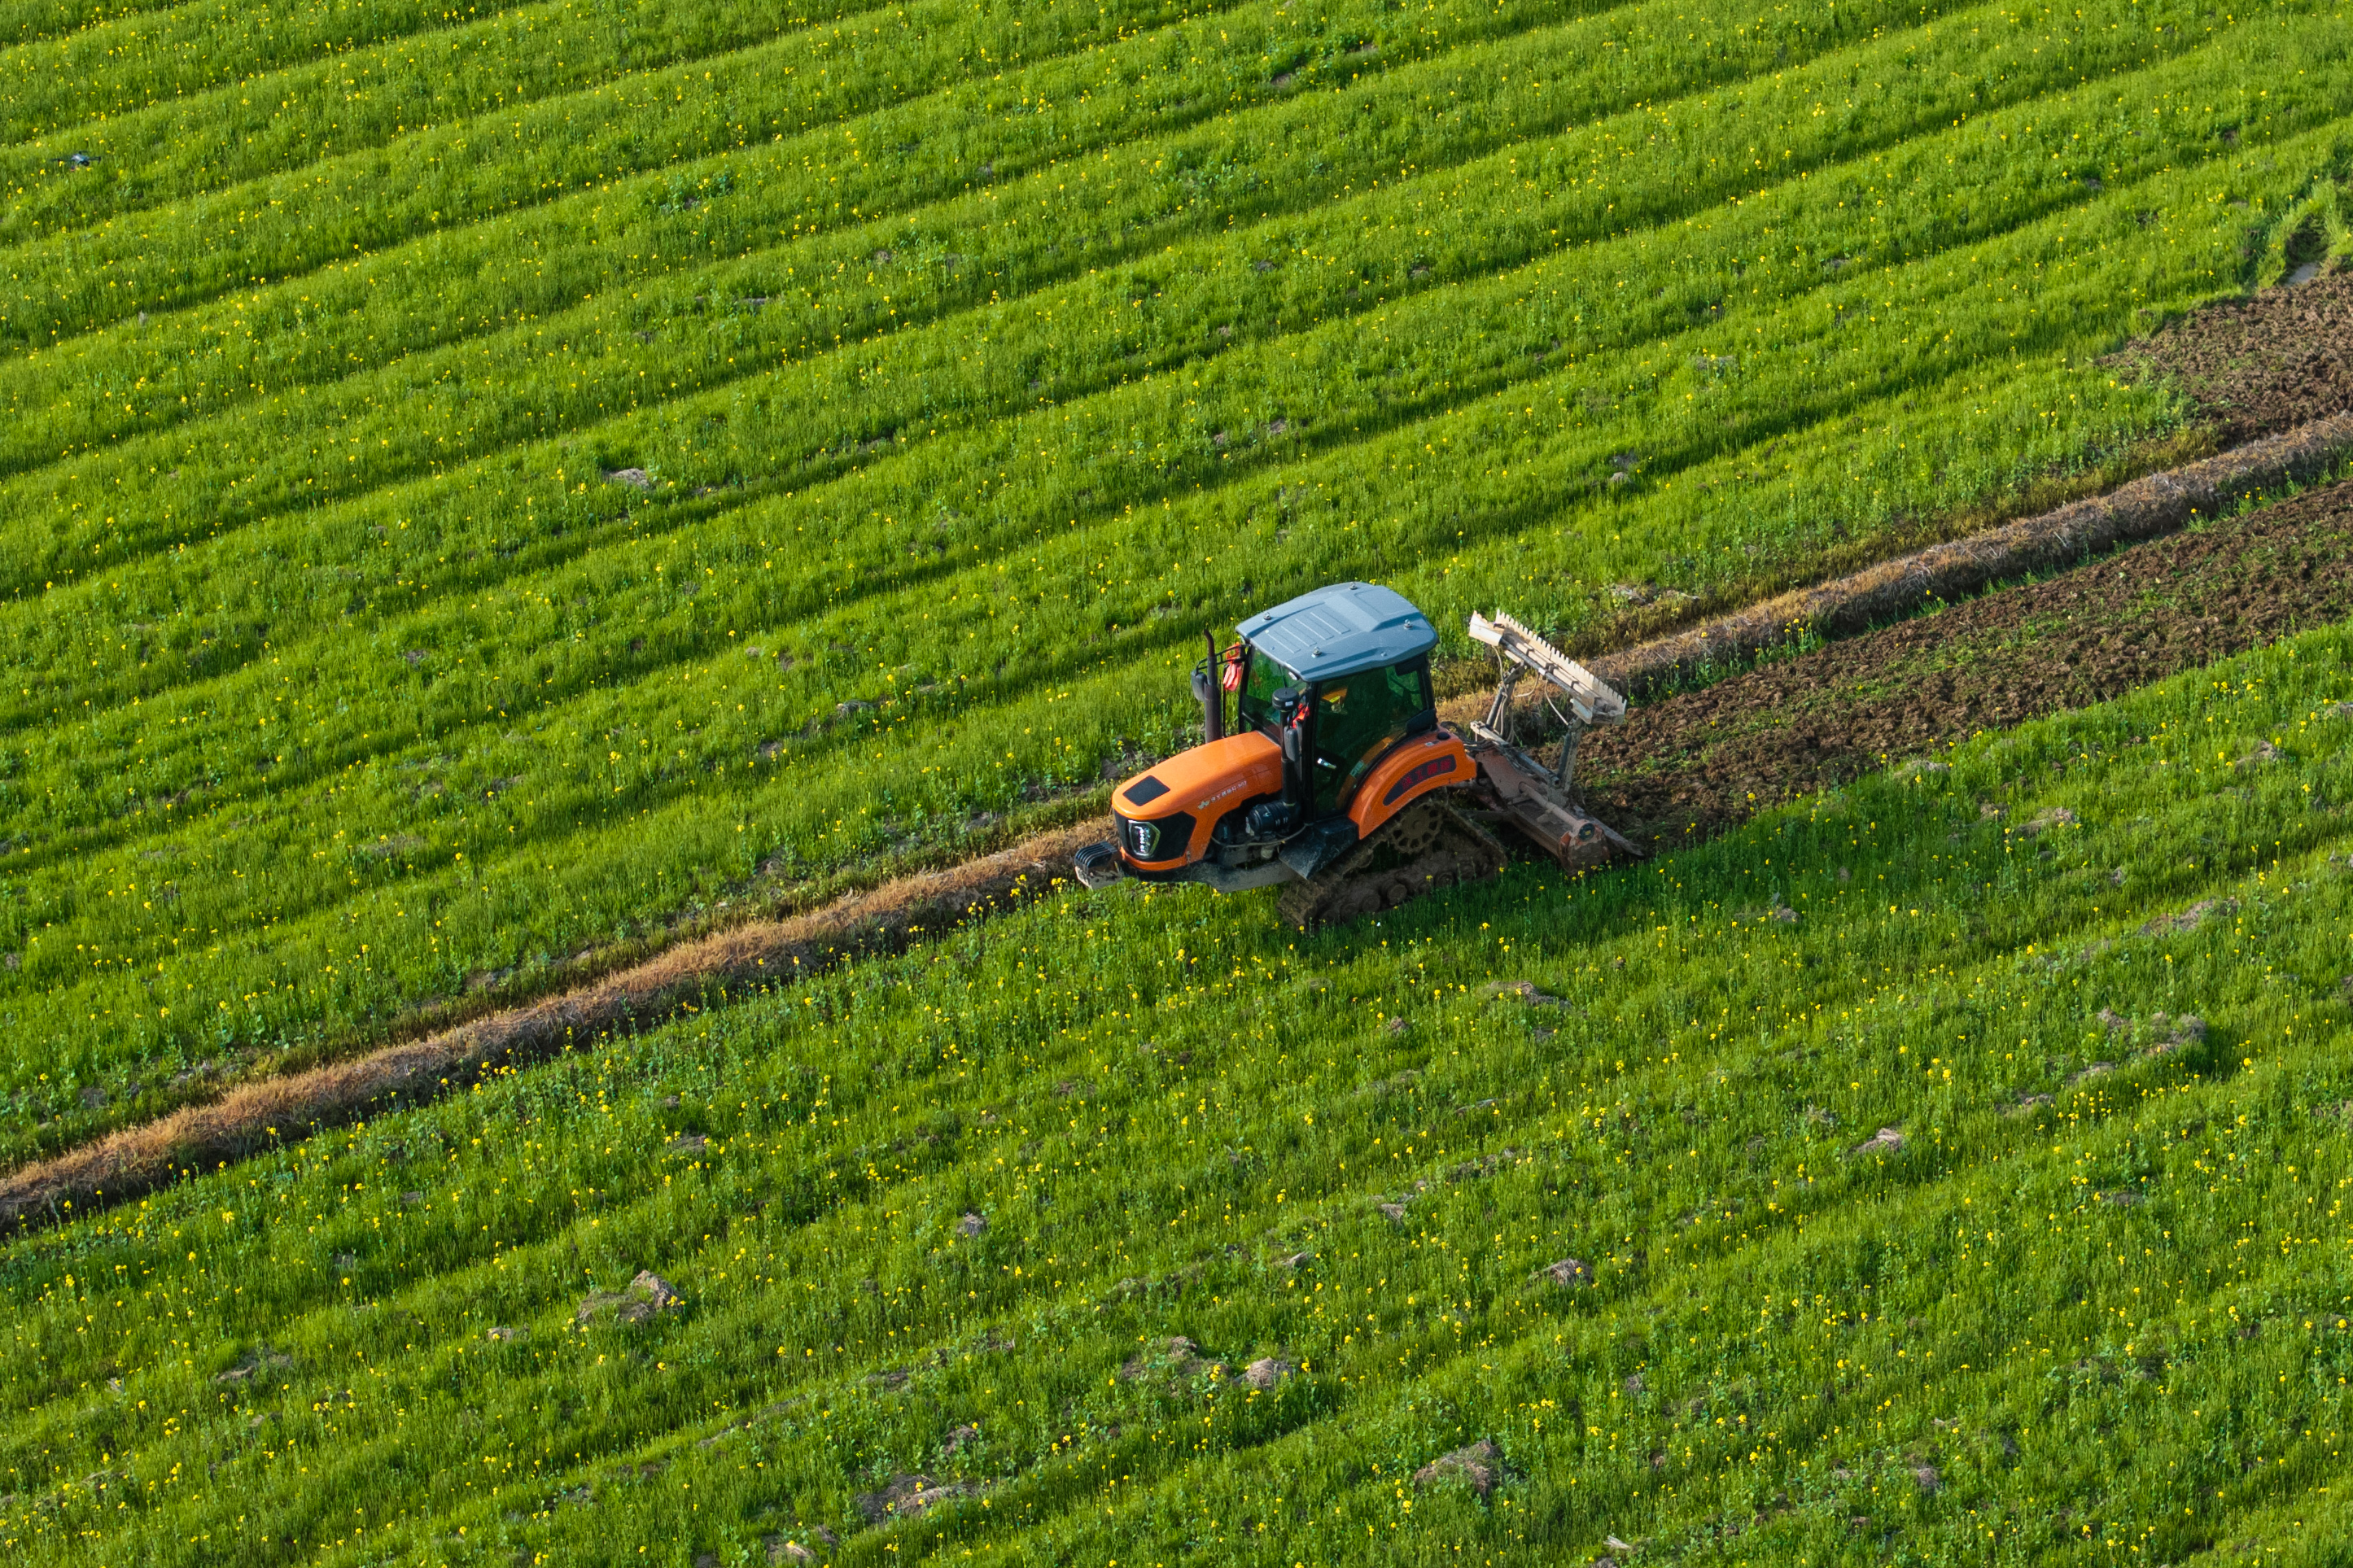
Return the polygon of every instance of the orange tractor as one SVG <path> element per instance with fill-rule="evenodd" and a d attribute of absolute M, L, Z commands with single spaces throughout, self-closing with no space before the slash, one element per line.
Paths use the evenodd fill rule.
<path fill-rule="evenodd" d="M 1324 587 L 1242 621 L 1237 644 L 1220 650 L 1212 633 L 1208 657 L 1192 674 L 1208 739 L 1121 784 L 1112 796 L 1118 842 L 1089 845 L 1075 857 L 1078 879 L 1094 888 L 1129 877 L 1161 882 L 1199 882 L 1222 892 L 1280 886 L 1283 918 L 1301 928 L 1355 920 L 1435 888 L 1500 875 L 1508 856 L 1493 827 L 1513 827 L 1570 869 L 1593 866 L 1635 846 L 1580 809 L 1570 791 L 1578 738 L 1587 726 L 1621 721 L 1627 704 L 1617 692 L 1508 616 L 1471 616 L 1470 635 L 1497 650 L 1504 674 L 1485 716 L 1458 731 L 1438 720 L 1429 666 L 1437 634 L 1420 612 L 1395 591 L 1360 582 Z M 1548 685 L 1547 704 L 1567 732 L 1549 765 L 1520 748 L 1508 733 L 1514 687 L 1531 673 Z"/>

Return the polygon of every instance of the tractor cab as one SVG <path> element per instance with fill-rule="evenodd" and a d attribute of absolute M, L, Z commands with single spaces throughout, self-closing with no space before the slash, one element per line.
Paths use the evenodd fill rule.
<path fill-rule="evenodd" d="M 1293 798 L 1302 822 L 1345 812 L 1373 765 L 1399 743 L 1438 725 L 1429 667 L 1436 633 L 1419 610 L 1391 589 L 1353 582 L 1318 590 L 1249 618 L 1238 627 L 1240 642 L 1224 656 L 1233 675 L 1237 731 L 1262 732 L 1282 746 L 1286 731 L 1297 731 Z"/>

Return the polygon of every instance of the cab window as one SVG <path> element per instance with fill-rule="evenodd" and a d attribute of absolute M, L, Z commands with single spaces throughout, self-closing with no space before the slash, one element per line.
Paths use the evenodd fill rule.
<path fill-rule="evenodd" d="M 1433 708 L 1426 659 L 1322 682 L 1316 689 L 1312 784 L 1315 812 L 1320 815 L 1344 810 L 1364 776 L 1390 748 L 1421 726 L 1416 722 Z"/>
<path fill-rule="evenodd" d="M 1250 653 L 1242 687 L 1237 695 L 1238 725 L 1240 730 L 1261 729 L 1271 731 L 1275 724 L 1271 700 L 1275 692 L 1297 683 L 1291 671 L 1253 647 Z"/>

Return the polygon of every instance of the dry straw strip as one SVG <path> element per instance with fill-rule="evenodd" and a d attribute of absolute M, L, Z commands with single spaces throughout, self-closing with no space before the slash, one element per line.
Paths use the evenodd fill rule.
<path fill-rule="evenodd" d="M 2250 495 L 2322 478 L 2353 445 L 2353 415 L 2337 415 L 2167 472 L 2146 476 L 2107 493 L 1959 540 L 1938 544 L 1820 585 L 1794 591 L 1668 637 L 1590 661 L 1594 672 L 1631 696 L 1651 691 L 1706 668 L 1746 660 L 1809 630 L 1826 638 L 1852 635 L 1915 612 L 1933 601 L 1959 599 L 2005 580 L 2070 567 L 2119 544 L 2178 531 L 2198 519 L 2224 515 Z"/>
<path fill-rule="evenodd" d="M 167 1184 L 181 1170 L 204 1170 L 394 1103 L 429 1100 L 452 1082 L 492 1068 L 540 1058 L 608 1034 L 657 1024 L 685 1004 L 722 992 L 802 980 L 857 954 L 894 951 L 1043 890 L 1067 872 L 1077 847 L 1109 833 L 1107 819 L 1043 834 L 1002 852 L 946 870 L 902 879 L 803 916 L 738 927 L 681 946 L 578 990 L 480 1018 L 417 1041 L 385 1047 L 359 1058 L 237 1088 L 216 1102 L 185 1108 L 0 1178 L 0 1231 L 135 1198 Z"/>
<path fill-rule="evenodd" d="M 236 1089 L 216 1102 L 189 1108 L 0 1177 L 0 1231 L 140 1196 L 166 1184 L 181 1170 L 204 1170 L 395 1103 L 429 1100 L 463 1076 L 543 1058 L 600 1036 L 652 1025 L 715 992 L 808 977 L 856 954 L 894 951 L 1037 893 L 1066 876 L 1075 849 L 1109 833 L 1107 819 L 1053 831 L 956 868 L 899 879 L 801 917 L 749 924 L 690 942 L 590 985 L 343 1062 Z M 1982 534 L 1932 547 L 1593 661 L 1594 671 L 1632 696 L 1782 645 L 1801 631 L 1841 637 L 2027 574 L 2066 568 L 2120 543 L 2158 536 L 2232 510 L 2248 495 L 2320 478 L 2353 446 L 2353 415 L 2333 416 Z M 1450 719 L 1478 710 L 1484 700 L 1472 697 L 1446 705 Z"/>

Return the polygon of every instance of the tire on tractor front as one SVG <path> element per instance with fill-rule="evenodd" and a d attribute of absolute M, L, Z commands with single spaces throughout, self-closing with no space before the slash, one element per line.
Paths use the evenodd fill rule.
<path fill-rule="evenodd" d="M 1341 924 L 1395 907 L 1437 889 L 1498 877 L 1509 861 L 1504 846 L 1492 834 L 1434 796 L 1425 796 L 1311 879 L 1288 885 L 1282 892 L 1278 910 L 1285 922 L 1302 930 Z"/>

